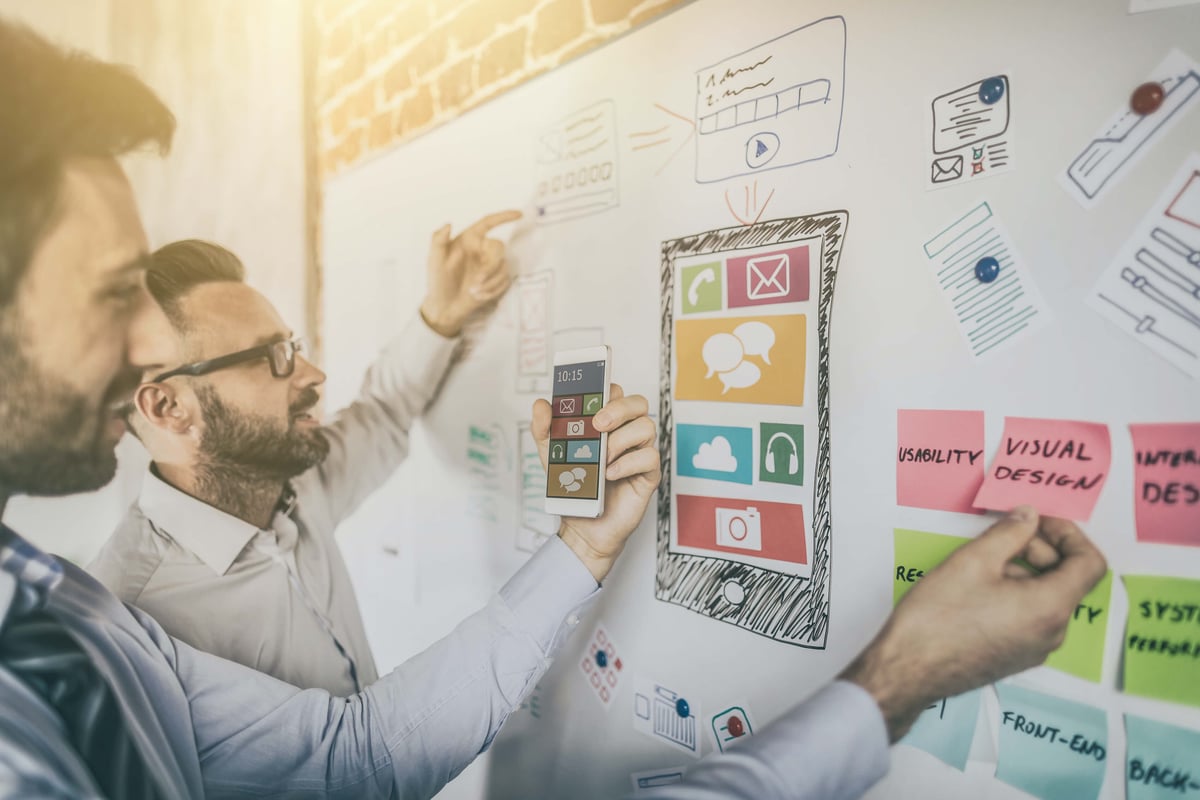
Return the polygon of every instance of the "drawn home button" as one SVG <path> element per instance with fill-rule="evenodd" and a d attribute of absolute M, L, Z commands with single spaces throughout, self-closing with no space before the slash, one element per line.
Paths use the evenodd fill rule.
<path fill-rule="evenodd" d="M 779 136 L 772 132 L 767 131 L 754 134 L 746 143 L 746 161 L 748 166 L 753 169 L 761 168 L 773 160 L 779 151 L 781 142 Z"/>
<path fill-rule="evenodd" d="M 732 605 L 740 605 L 745 601 L 746 595 L 745 589 L 736 579 L 730 579 L 723 584 L 722 593 L 724 599 Z"/>

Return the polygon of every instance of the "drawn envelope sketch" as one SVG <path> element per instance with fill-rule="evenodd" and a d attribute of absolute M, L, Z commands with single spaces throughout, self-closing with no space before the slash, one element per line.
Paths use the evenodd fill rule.
<path fill-rule="evenodd" d="M 1146 79 L 1160 83 L 1166 92 L 1161 105 L 1155 112 L 1143 115 L 1129 109 L 1127 100 L 1123 106 L 1071 162 L 1060 181 L 1070 194 L 1085 207 L 1091 207 L 1118 178 L 1147 152 L 1158 137 L 1184 116 L 1184 112 L 1200 100 L 1200 66 L 1185 54 L 1175 49 Z"/>
<path fill-rule="evenodd" d="M 840 136 L 844 89 L 846 26 L 842 16 L 828 16 L 698 71 L 696 105 L 697 155 L 696 182 L 707 183 L 830 157 L 837 152 Z"/>
<path fill-rule="evenodd" d="M 927 189 L 933 189 L 999 174 L 1014 169 L 1012 143 L 1011 114 L 1011 86 L 1008 76 L 1002 74 L 981 79 L 934 98 L 927 119 L 927 133 L 930 144 L 930 168 Z"/>
<path fill-rule="evenodd" d="M 1098 282 L 1087 303 L 1143 345 L 1166 359 L 1195 378 L 1200 376 L 1200 227 L 1188 219 L 1188 212 L 1181 212 L 1188 193 L 1200 185 L 1200 155 L 1194 153 L 1183 165 Z"/>
<path fill-rule="evenodd" d="M 790 292 L 789 254 L 782 253 L 749 259 L 747 273 L 747 298 L 754 300 L 759 300 L 787 296 Z"/>
<path fill-rule="evenodd" d="M 540 134 L 536 140 L 536 193 L 537 223 L 547 224 L 597 213 L 619 205 L 616 119 L 614 101 L 605 100 L 571 114 Z"/>

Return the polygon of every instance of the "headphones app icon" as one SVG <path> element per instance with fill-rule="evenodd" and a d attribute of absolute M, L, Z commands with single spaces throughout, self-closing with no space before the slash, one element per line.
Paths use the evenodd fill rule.
<path fill-rule="evenodd" d="M 788 460 L 787 475 L 795 475 L 800 471 L 799 460 L 799 447 L 791 436 L 783 432 L 777 432 L 769 438 L 766 448 L 765 469 L 768 473 L 776 474 L 775 452 L 772 445 L 778 440 L 783 440 L 790 444 L 791 450 Z"/>

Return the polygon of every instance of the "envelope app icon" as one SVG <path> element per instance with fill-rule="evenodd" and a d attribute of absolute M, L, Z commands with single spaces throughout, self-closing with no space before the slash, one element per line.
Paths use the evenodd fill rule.
<path fill-rule="evenodd" d="M 761 300 L 787 296 L 790 292 L 789 254 L 785 253 L 778 253 L 750 259 L 747 265 L 746 277 L 747 289 L 747 298 L 751 300 Z"/>
<path fill-rule="evenodd" d="M 577 403 L 576 398 L 572 397 L 559 399 L 559 415 L 573 415 L 577 413 L 576 407 Z"/>
<path fill-rule="evenodd" d="M 931 183 L 942 183 L 960 179 L 963 174 L 963 158 L 961 154 L 937 158 L 932 163 Z"/>

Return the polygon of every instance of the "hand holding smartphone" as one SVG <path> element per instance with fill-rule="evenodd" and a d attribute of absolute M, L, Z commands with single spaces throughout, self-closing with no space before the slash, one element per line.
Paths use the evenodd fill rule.
<path fill-rule="evenodd" d="M 554 357 L 552 397 L 550 401 L 552 412 L 547 466 L 546 513 L 562 516 L 596 518 L 604 512 L 604 467 L 607 463 L 607 434 L 596 431 L 591 420 L 609 401 L 611 350 L 606 345 L 558 352 Z"/>

